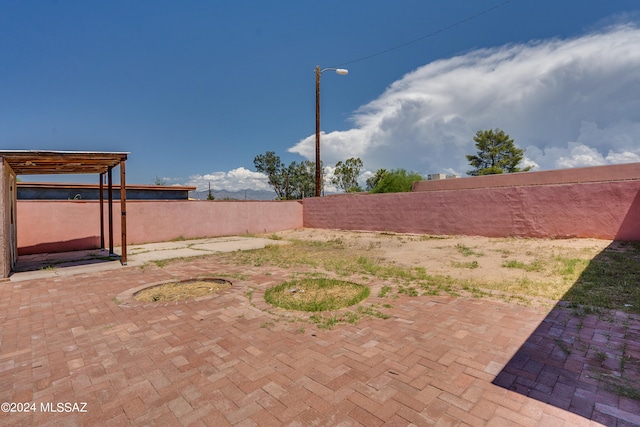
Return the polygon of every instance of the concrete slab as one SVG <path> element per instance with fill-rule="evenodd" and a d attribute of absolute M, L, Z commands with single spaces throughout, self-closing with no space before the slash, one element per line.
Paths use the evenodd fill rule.
<path fill-rule="evenodd" d="M 111 255 L 105 250 L 93 250 L 58 253 L 48 253 L 20 256 L 15 270 L 9 278 L 12 282 L 62 276 L 69 276 L 94 272 L 114 270 L 125 267 L 120 263 L 121 248 L 114 248 L 115 255 Z M 261 249 L 268 245 L 276 245 L 289 243 L 287 241 L 262 238 L 239 236 L 229 236 L 216 238 L 194 239 L 169 242 L 152 243 L 139 245 L 131 245 L 128 249 L 128 266 L 139 266 L 149 262 L 169 259 L 195 257 L 210 255 L 217 252 L 230 252 L 238 250 L 246 250 Z"/>
<path fill-rule="evenodd" d="M 249 240 L 254 240 L 258 241 L 267 240 L 272 241 L 267 239 L 239 236 L 224 236 L 226 237 L 221 237 L 197 239 L 179 240 L 167 242 L 158 242 L 154 243 L 130 245 L 128 248 L 128 254 L 135 253 L 153 251 L 158 251 L 175 249 L 189 247 L 197 244 L 216 243 L 227 243 L 232 244 L 235 242 L 241 242 Z"/>

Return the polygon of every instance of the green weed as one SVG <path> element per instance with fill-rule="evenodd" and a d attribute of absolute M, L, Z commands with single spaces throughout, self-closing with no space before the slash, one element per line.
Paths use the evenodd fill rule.
<path fill-rule="evenodd" d="M 387 296 L 392 290 L 392 286 L 388 286 L 384 285 L 380 290 L 378 294 L 378 297 L 383 298 Z"/>
<path fill-rule="evenodd" d="M 475 260 L 471 262 L 452 262 L 451 265 L 455 268 L 461 268 L 474 269 L 479 268 L 479 263 Z"/>
<path fill-rule="evenodd" d="M 310 316 L 310 320 L 320 329 L 331 329 L 340 322 L 336 316 L 327 316 L 317 315 L 313 314 L 315 315 Z"/>
<path fill-rule="evenodd" d="M 530 263 L 525 263 L 520 261 L 514 260 L 508 260 L 503 263 L 501 267 L 509 268 L 513 268 L 522 269 L 526 271 L 543 271 L 544 267 L 544 263 L 540 260 L 536 260 Z"/>
<path fill-rule="evenodd" d="M 455 248 L 464 256 L 481 256 L 485 255 L 483 253 L 474 251 L 473 249 L 465 245 L 461 244 L 456 244 Z"/>
<path fill-rule="evenodd" d="M 363 315 L 382 319 L 387 319 L 391 316 L 380 311 L 373 306 L 363 307 L 364 306 L 359 306 L 358 308 L 358 312 Z"/>
<path fill-rule="evenodd" d="M 397 292 L 401 294 L 404 294 L 409 296 L 414 297 L 419 295 L 417 290 L 412 286 L 407 286 L 407 287 L 400 285 Z"/>
<path fill-rule="evenodd" d="M 557 346 L 566 354 L 569 355 L 571 354 L 571 348 L 563 341 L 559 339 L 556 339 L 555 341 Z"/>

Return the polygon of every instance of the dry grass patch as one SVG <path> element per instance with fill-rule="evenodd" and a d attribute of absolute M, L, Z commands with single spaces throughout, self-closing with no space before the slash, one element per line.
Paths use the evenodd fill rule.
<path fill-rule="evenodd" d="M 199 279 L 179 282 L 171 282 L 156 286 L 144 289 L 134 294 L 134 298 L 138 301 L 145 302 L 168 302 L 179 301 L 201 297 L 213 294 L 231 287 L 231 282 L 224 279 Z"/>

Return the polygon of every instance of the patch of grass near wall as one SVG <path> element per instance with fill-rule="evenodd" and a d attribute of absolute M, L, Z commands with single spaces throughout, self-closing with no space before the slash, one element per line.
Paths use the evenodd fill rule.
<path fill-rule="evenodd" d="M 467 246 L 462 244 L 456 244 L 456 247 L 455 245 L 457 251 L 464 256 L 481 256 L 485 255 L 481 252 L 478 252 Z"/>
<path fill-rule="evenodd" d="M 576 280 L 584 271 L 590 263 L 590 260 L 577 258 L 566 258 L 561 256 L 557 256 L 555 261 L 559 263 L 559 266 L 557 272 L 563 277 L 567 278 L 569 280 Z"/>
<path fill-rule="evenodd" d="M 567 293 L 565 299 L 576 304 L 589 305 L 604 308 L 640 312 L 640 249 L 633 245 L 629 245 L 629 250 L 622 252 L 614 250 L 606 250 L 590 262 L 582 271 L 578 279 Z"/>

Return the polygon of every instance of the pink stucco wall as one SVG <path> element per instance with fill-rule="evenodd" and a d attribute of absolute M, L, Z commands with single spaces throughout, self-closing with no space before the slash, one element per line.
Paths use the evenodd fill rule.
<path fill-rule="evenodd" d="M 272 232 L 302 227 L 302 203 L 294 201 L 136 201 L 128 200 L 126 204 L 127 210 L 127 244 L 167 241 L 179 238 L 191 238 Z M 52 201 L 20 200 L 18 204 L 18 240 L 19 254 L 66 251 L 99 247 L 100 241 L 99 201 Z M 120 204 L 114 201 L 114 245 L 120 245 Z M 108 246 L 108 230 L 105 224 L 105 244 Z M 107 219 L 107 211 L 105 202 L 105 223 Z"/>
<path fill-rule="evenodd" d="M 569 184 L 476 188 L 408 193 L 376 194 L 353 194 L 304 199 L 304 227 L 335 229 L 384 231 L 419 233 L 442 235 L 476 235 L 494 237 L 512 236 L 529 237 L 590 237 L 607 239 L 640 240 L 640 180 Z"/>
<path fill-rule="evenodd" d="M 303 227 L 314 228 L 403 232 L 445 235 L 477 235 L 495 237 L 513 236 L 528 237 L 586 237 L 640 241 L 640 163 L 633 164 L 558 171 L 532 172 L 510 176 L 467 178 L 419 183 L 414 186 L 417 192 L 388 194 L 350 194 L 307 199 L 300 201 L 127 201 L 127 231 L 129 244 L 166 241 L 181 237 L 189 238 L 271 232 Z M 20 254 L 86 249 L 99 246 L 99 203 L 95 201 L 33 201 L 19 200 L 18 205 L 18 245 Z M 114 202 L 114 243 L 120 245 L 120 204 Z"/>

